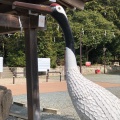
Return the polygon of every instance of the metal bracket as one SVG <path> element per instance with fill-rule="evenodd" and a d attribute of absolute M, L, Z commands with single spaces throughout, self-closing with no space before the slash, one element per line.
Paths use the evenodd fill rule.
<path fill-rule="evenodd" d="M 20 15 L 18 18 L 20 26 L 21 32 L 22 35 L 23 28 L 22 23 L 20 17 Z"/>

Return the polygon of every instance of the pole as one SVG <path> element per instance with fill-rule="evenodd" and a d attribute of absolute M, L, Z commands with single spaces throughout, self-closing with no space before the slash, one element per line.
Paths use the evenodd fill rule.
<path fill-rule="evenodd" d="M 80 73 L 82 73 L 82 35 L 80 35 Z"/>
<path fill-rule="evenodd" d="M 37 32 L 36 28 L 31 28 L 32 26 L 32 22 L 28 21 L 30 22 L 28 23 L 30 27 L 26 29 L 25 30 L 25 40 L 26 56 L 26 73 L 27 89 L 27 96 L 28 112 L 28 120 L 40 120 L 40 111 L 39 94 L 39 88 L 38 73 L 38 69 L 37 52 Z"/>
<path fill-rule="evenodd" d="M 105 60 L 105 50 L 104 53 L 104 75 L 105 73 L 105 63 L 106 65 Z"/>
<path fill-rule="evenodd" d="M 104 75 L 106 73 L 105 68 L 106 60 L 105 51 L 106 53 L 106 48 L 104 46 L 103 50 L 104 56 Z"/>

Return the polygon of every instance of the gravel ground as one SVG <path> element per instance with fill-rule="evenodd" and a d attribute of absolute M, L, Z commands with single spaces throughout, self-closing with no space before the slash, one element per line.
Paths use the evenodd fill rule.
<path fill-rule="evenodd" d="M 80 120 L 76 112 L 75 111 L 70 99 L 69 94 L 68 96 L 68 92 L 55 92 L 53 93 L 48 93 L 40 94 L 40 101 L 41 109 L 40 107 L 41 111 L 41 120 Z M 11 111 L 13 111 L 17 113 L 17 114 L 21 114 L 25 116 L 27 116 L 27 108 L 25 107 L 21 107 L 14 105 L 13 107 L 12 105 Z M 26 95 L 22 95 L 20 96 L 14 96 L 14 101 L 23 103 L 27 104 L 27 99 Z M 59 113 L 58 115 L 53 114 L 43 113 L 42 110 L 44 108 L 50 108 L 57 109 Z M 106 88 L 118 97 L 120 98 L 120 87 L 117 87 L 113 88 Z M 9 120 L 18 120 L 16 119 L 10 118 Z M 52 118 L 50 119 L 47 118 Z"/>
<path fill-rule="evenodd" d="M 88 75 L 84 75 L 85 77 L 93 81 L 98 82 L 102 82 L 115 83 L 120 83 L 120 73 L 116 74 L 96 74 Z"/>
<path fill-rule="evenodd" d="M 40 107 L 41 111 L 41 120 L 80 120 L 76 112 L 75 111 L 70 99 L 69 94 L 68 96 L 68 92 L 55 92 L 53 93 L 44 93 L 40 94 L 40 103 L 41 109 Z M 100 75 L 84 75 L 88 78 L 93 81 L 105 82 L 116 83 L 120 83 L 120 75 L 106 75 L 108 74 L 103 75 L 99 74 Z M 22 115 L 27 116 L 27 108 L 25 107 L 20 107 L 15 105 L 11 107 L 11 112 L 13 111 L 17 113 L 17 114 L 21 114 Z M 27 99 L 26 95 L 21 95 L 19 96 L 13 96 L 14 101 L 22 103 L 25 103 L 27 107 Z M 56 114 L 50 114 L 42 112 L 43 107 L 44 108 L 49 108 L 58 109 L 59 114 L 55 115 Z M 107 88 L 108 90 L 114 94 L 119 98 L 120 98 L 120 87 L 110 87 L 112 88 Z M 19 120 L 21 119 L 17 119 L 12 117 L 11 119 L 11 117 L 7 120 Z"/>
<path fill-rule="evenodd" d="M 55 115 L 41 112 L 41 120 L 47 120 L 47 118 L 51 118 L 51 120 L 55 119 L 55 120 L 59 119 L 57 120 L 80 120 L 77 115 L 74 109 L 69 96 L 68 93 L 69 92 L 55 92 L 53 93 L 48 93 L 40 94 L 40 102 L 41 110 L 42 112 L 43 108 L 50 108 L 57 109 L 59 114 Z M 25 108 L 23 108 L 20 110 L 21 107 L 19 107 L 15 105 L 13 107 L 12 105 L 11 111 L 16 111 L 16 113 L 21 114 L 25 116 L 27 116 L 27 109 Z M 23 103 L 27 104 L 27 99 L 26 95 L 22 95 L 20 96 L 14 96 L 14 101 Z"/>

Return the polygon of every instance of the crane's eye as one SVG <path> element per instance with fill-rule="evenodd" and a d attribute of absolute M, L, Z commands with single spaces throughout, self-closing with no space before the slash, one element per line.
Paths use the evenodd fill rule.
<path fill-rule="evenodd" d="M 58 7 L 59 10 L 61 10 L 61 7 Z"/>
<path fill-rule="evenodd" d="M 67 16 L 62 6 L 56 6 L 57 13 L 58 12 L 64 14 L 66 17 L 67 19 Z"/>

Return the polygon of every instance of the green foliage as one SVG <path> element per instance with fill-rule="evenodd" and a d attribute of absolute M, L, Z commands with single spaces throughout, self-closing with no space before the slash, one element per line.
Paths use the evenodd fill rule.
<path fill-rule="evenodd" d="M 7 65 L 11 67 L 16 67 L 14 66 L 18 67 L 16 66 L 23 67 L 25 66 L 25 53 L 24 55 L 23 51 L 18 51 L 17 54 L 11 53 L 9 51 L 7 59 Z"/>
<path fill-rule="evenodd" d="M 83 41 L 84 44 L 88 46 L 88 45 L 90 46 L 92 44 L 97 44 L 98 42 L 98 44 L 105 38 L 103 37 L 107 37 L 106 38 L 106 42 L 111 40 L 114 37 L 111 34 L 112 32 L 116 30 L 116 28 L 113 23 L 108 21 L 99 13 L 95 11 L 96 12 L 92 11 L 87 11 L 86 10 L 79 12 L 80 11 L 76 11 L 74 15 L 72 20 L 70 21 L 74 24 L 72 24 L 73 31 L 75 35 L 75 37 L 79 38 L 80 37 L 80 33 L 82 33 L 82 29 L 84 30 Z M 106 36 L 105 35 L 105 31 L 106 32 Z"/>
<path fill-rule="evenodd" d="M 71 24 L 73 32 L 75 39 L 75 46 L 76 50 L 78 50 L 80 45 L 79 46 L 80 40 L 81 38 L 82 40 L 82 44 L 84 53 L 86 56 L 86 60 L 89 60 L 88 55 L 89 57 L 89 52 L 90 52 L 95 49 L 100 45 L 102 44 L 103 46 L 108 43 L 111 43 L 113 39 L 113 34 L 116 30 L 117 32 L 117 28 L 112 21 L 108 21 L 108 20 L 104 18 L 102 14 L 95 10 L 93 11 L 90 9 L 87 10 L 79 11 L 78 10 L 74 11 L 70 10 L 68 11 L 70 24 Z M 76 55 L 79 56 L 79 52 L 76 52 Z M 77 58 L 79 58 L 78 56 Z M 79 63 L 79 60 L 78 61 Z"/>
<path fill-rule="evenodd" d="M 26 66 L 25 65 L 25 50 L 24 39 L 23 34 L 22 36 L 19 32 L 12 35 L 8 36 L 7 35 L 4 39 L 5 45 L 5 49 L 6 53 L 5 56 L 6 56 L 5 60 L 7 65 L 10 66 L 14 67 L 12 66 L 19 67 L 17 66 L 22 67 Z"/>

